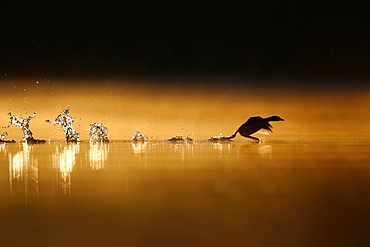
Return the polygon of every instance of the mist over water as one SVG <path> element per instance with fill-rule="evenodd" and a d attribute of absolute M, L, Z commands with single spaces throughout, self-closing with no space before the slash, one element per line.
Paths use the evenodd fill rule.
<path fill-rule="evenodd" d="M 39 112 L 31 122 L 31 129 L 38 138 L 48 140 L 64 140 L 63 130 L 59 127 L 46 123 L 47 118 L 53 120 L 63 109 L 70 108 L 70 113 L 74 118 L 74 127 L 80 134 L 80 140 L 89 140 L 89 133 L 88 129 L 91 123 L 104 123 L 109 130 L 109 140 L 131 140 L 132 135 L 136 130 L 144 133 L 150 140 L 165 140 L 173 136 L 177 135 L 199 140 L 205 140 L 213 136 L 233 134 L 237 128 L 251 116 L 259 116 L 266 117 L 277 114 L 287 120 L 283 123 L 274 123 L 274 134 L 265 138 L 284 138 L 288 136 L 325 135 L 335 134 L 360 136 L 365 133 L 369 133 L 370 128 L 367 124 L 370 120 L 367 110 L 370 105 L 370 93 L 365 90 L 358 90 L 319 88 L 315 90 L 297 87 L 261 86 L 256 86 L 256 83 L 243 85 L 230 83 L 217 84 L 205 83 L 187 85 L 180 83 L 158 83 L 111 81 L 69 81 L 3 82 L 1 86 L 2 90 L 0 109 L 0 126 L 6 127 L 8 122 L 7 115 L 10 109 L 14 115 L 25 116 L 30 112 Z M 8 139 L 21 140 L 21 133 L 17 128 L 3 129 L 8 132 Z"/>

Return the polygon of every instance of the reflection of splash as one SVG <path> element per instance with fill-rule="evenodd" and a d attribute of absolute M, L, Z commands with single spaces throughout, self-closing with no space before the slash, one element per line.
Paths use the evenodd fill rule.
<path fill-rule="evenodd" d="M 108 131 L 107 127 L 105 127 L 103 123 L 92 123 L 91 122 L 90 127 L 88 130 L 90 131 L 90 142 L 109 142 L 108 135 Z"/>
<path fill-rule="evenodd" d="M 22 146 L 23 150 L 18 152 L 14 154 L 9 154 L 9 179 L 12 191 L 14 183 L 19 184 L 24 184 L 24 196 L 27 203 L 27 196 L 29 192 L 29 186 L 32 185 L 35 189 L 36 193 L 38 193 L 38 159 L 34 159 L 32 154 L 33 150 L 33 147 L 27 144 L 23 143 Z"/>
<path fill-rule="evenodd" d="M 11 112 L 9 112 L 8 115 L 10 116 L 10 120 L 9 125 L 14 125 L 19 128 L 22 129 L 23 133 L 22 143 L 23 142 L 34 143 L 45 142 L 45 140 L 38 140 L 34 139 L 33 134 L 30 129 L 29 122 L 30 122 L 32 118 L 34 118 L 37 112 L 34 112 L 33 115 L 32 115 L 27 118 L 22 118 L 11 114 Z"/>
<path fill-rule="evenodd" d="M 186 156 L 192 156 L 194 151 L 194 146 L 195 144 L 191 141 L 192 142 L 176 143 L 171 143 L 171 147 L 173 148 L 174 152 L 175 152 L 181 155 L 181 162 L 184 162 Z"/>
<path fill-rule="evenodd" d="M 147 155 L 145 152 L 147 149 L 149 144 L 146 142 L 138 141 L 140 142 L 132 142 L 132 146 L 135 157 L 137 157 L 140 165 L 146 168 L 147 166 Z"/>
<path fill-rule="evenodd" d="M 9 154 L 9 163 L 10 175 L 12 179 L 19 179 L 26 174 L 30 172 L 32 176 L 37 178 L 38 170 L 37 166 L 38 160 L 30 157 L 33 150 L 33 147 L 23 143 L 22 145 L 23 149 L 23 151 L 18 151 L 15 155 Z"/>
<path fill-rule="evenodd" d="M 73 170 L 74 166 L 76 162 L 76 155 L 79 153 L 80 149 L 79 143 L 68 143 L 60 152 L 58 148 L 57 149 L 56 153 L 53 154 L 52 159 L 53 164 L 52 164 L 54 168 L 59 169 L 61 176 L 62 180 L 61 183 L 65 193 L 67 193 L 67 189 L 68 189 L 70 193 L 70 186 L 71 182 L 70 180 L 70 176 Z"/>
<path fill-rule="evenodd" d="M 132 145 L 133 150 L 134 154 L 138 155 L 139 154 L 144 152 L 147 147 L 148 143 L 149 142 L 133 142 Z"/>
<path fill-rule="evenodd" d="M 74 118 L 72 118 L 69 114 L 69 109 L 66 109 L 62 111 L 62 113 L 54 120 L 56 121 L 51 122 L 50 120 L 46 120 L 46 122 L 57 124 L 63 127 L 64 132 L 66 137 L 66 141 L 69 142 L 78 142 L 79 140 L 79 136 L 80 134 L 75 130 L 73 126 Z"/>
<path fill-rule="evenodd" d="M 230 153 L 232 148 L 232 144 L 229 142 L 216 142 L 212 143 L 212 145 L 213 149 L 220 151 L 220 154 L 224 153 L 222 152 L 226 152 Z"/>
<path fill-rule="evenodd" d="M 90 149 L 89 153 L 90 161 L 90 165 L 91 169 L 96 170 L 103 169 L 106 161 L 107 161 L 109 149 L 109 145 L 106 143 L 90 143 Z"/>

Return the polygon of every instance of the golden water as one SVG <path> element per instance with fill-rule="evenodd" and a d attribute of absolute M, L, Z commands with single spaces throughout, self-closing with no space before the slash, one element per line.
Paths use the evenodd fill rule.
<path fill-rule="evenodd" d="M 0 246 L 367 246 L 370 242 L 368 227 L 370 223 L 370 117 L 368 113 L 370 102 L 368 92 L 316 92 L 288 91 L 266 92 L 241 89 L 234 92 L 229 90 L 211 91 L 201 88 L 194 91 L 177 88 L 162 88 L 107 84 L 103 86 L 89 87 L 58 84 L 29 86 L 9 83 L 4 86 L 3 96 L 0 101 L 1 126 L 6 126 L 9 120 L 7 114 L 9 108 L 13 114 L 27 116 L 38 110 L 31 126 L 35 138 L 52 140 L 44 144 L 0 143 Z M 286 122 L 274 122 L 274 135 L 263 137 L 262 143 L 253 143 L 239 136 L 235 141 L 216 143 L 201 141 L 218 134 L 229 135 L 251 115 L 269 116 L 277 114 L 284 118 Z M 84 142 L 66 144 L 60 128 L 44 121 L 53 119 L 69 105 L 75 121 L 75 126 Z M 109 130 L 110 144 L 89 144 L 87 130 L 91 122 L 104 122 Z M 151 142 L 134 144 L 128 141 L 136 129 L 148 136 Z M 171 143 L 163 141 L 175 135 L 189 135 L 197 141 L 188 143 Z M 21 130 L 13 126 L 7 130 L 9 139 L 21 140 Z"/>
<path fill-rule="evenodd" d="M 278 243 L 282 246 L 361 246 L 369 241 L 368 228 L 370 221 L 370 154 L 370 144 L 368 140 L 325 142 L 274 141 L 258 144 L 245 142 L 217 143 L 200 142 L 175 144 L 164 142 L 154 142 L 138 144 L 123 142 L 104 144 L 92 144 L 85 142 L 76 144 L 52 143 L 34 145 L 20 144 L 1 144 L 1 188 L 0 192 L 1 238 L 8 246 L 274 246 Z"/>

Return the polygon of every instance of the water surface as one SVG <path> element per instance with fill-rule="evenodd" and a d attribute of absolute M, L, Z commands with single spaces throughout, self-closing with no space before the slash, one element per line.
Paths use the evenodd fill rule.
<path fill-rule="evenodd" d="M 370 222 L 370 139 L 365 137 L 339 138 L 324 138 L 320 137 L 307 139 L 290 137 L 285 139 L 273 138 L 258 144 L 242 140 L 230 142 L 209 142 L 171 143 L 162 141 L 138 143 L 124 142 L 96 143 L 83 142 L 79 143 L 52 142 L 43 144 L 0 143 L 0 191 L 1 241 L 7 246 L 366 246 L 370 240 L 368 235 Z"/>

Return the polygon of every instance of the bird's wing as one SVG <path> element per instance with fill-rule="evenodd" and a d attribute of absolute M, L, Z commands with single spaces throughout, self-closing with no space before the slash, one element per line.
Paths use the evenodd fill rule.
<path fill-rule="evenodd" d="M 271 128 L 261 128 L 258 132 L 262 134 L 269 135 L 273 132 Z"/>

